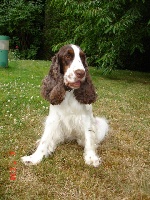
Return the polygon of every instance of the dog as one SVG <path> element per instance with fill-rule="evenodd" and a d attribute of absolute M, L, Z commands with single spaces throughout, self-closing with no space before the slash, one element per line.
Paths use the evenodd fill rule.
<path fill-rule="evenodd" d="M 49 73 L 44 79 L 42 83 L 42 96 L 50 102 L 50 111 L 45 123 L 45 129 L 42 137 L 36 150 L 33 154 L 29 156 L 25 156 L 21 158 L 22 162 L 27 165 L 35 165 L 41 162 L 42 158 L 51 155 L 56 149 L 57 145 L 67 140 L 76 140 L 78 144 L 84 146 L 84 159 L 86 164 L 98 167 L 101 162 L 100 158 L 96 152 L 98 145 L 104 138 L 108 131 L 108 124 L 106 119 L 93 116 L 92 107 L 92 103 L 96 102 L 97 95 L 89 73 L 88 67 L 85 54 L 78 45 L 69 44 L 62 47 L 56 55 L 52 58 L 52 62 Z"/>

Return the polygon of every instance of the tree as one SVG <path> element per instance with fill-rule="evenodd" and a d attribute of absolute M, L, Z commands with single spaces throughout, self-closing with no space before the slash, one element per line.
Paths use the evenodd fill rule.
<path fill-rule="evenodd" d="M 38 49 L 40 48 L 42 35 L 43 35 L 44 17 L 44 2 L 46 1 L 38 0 L 34 1 L 28 0 L 30 1 L 24 0 L 14 0 L 10 1 L 6 0 L 3 0 L 3 1 L 0 6 L 0 34 L 2 34 L 10 36 L 11 40 L 10 41 L 10 46 L 11 48 L 15 48 L 16 44 L 18 46 L 22 57 L 25 58 L 29 59 L 34 58 L 37 54 Z"/>
<path fill-rule="evenodd" d="M 45 58 L 48 59 L 54 54 L 52 53 L 56 51 L 63 45 L 69 43 L 74 43 L 74 38 L 72 37 L 74 33 L 74 29 L 75 29 L 78 23 L 79 26 L 80 21 L 77 20 L 77 17 L 74 12 L 72 16 L 71 15 L 71 20 L 70 17 L 71 13 L 67 13 L 66 10 L 65 6 L 62 6 L 63 2 L 60 4 L 56 2 L 56 4 L 51 1 L 52 0 L 48 0 L 46 1 L 45 12 L 45 19 L 44 36 Z"/>
<path fill-rule="evenodd" d="M 148 45 L 146 44 L 150 42 L 150 12 L 149 14 L 150 3 L 149 1 L 127 0 L 114 0 L 116 1 L 98 0 L 93 1 L 87 0 L 52 0 L 47 2 L 51 10 L 55 6 L 55 10 L 54 23 L 60 16 L 60 18 L 57 22 L 57 29 L 55 23 L 51 27 L 55 34 L 55 41 L 52 39 L 51 43 L 53 48 L 53 50 L 57 50 L 61 45 L 72 42 L 80 45 L 86 52 L 89 58 L 88 58 L 91 65 L 95 65 L 102 68 L 107 71 L 111 71 L 113 68 L 117 67 L 126 68 L 128 63 L 125 58 L 130 58 L 129 60 L 137 54 L 144 55 L 148 50 Z M 53 16 L 51 16 L 51 21 L 53 20 Z"/>

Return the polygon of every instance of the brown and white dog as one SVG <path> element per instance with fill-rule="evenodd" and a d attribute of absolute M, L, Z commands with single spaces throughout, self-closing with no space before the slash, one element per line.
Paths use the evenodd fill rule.
<path fill-rule="evenodd" d="M 36 151 L 31 155 L 22 157 L 22 162 L 28 165 L 32 164 L 33 165 L 38 164 L 42 160 L 43 156 L 48 156 L 52 154 L 56 148 L 58 144 L 63 142 L 67 140 L 76 140 L 78 144 L 84 146 L 84 159 L 86 164 L 95 166 L 96 168 L 100 163 L 100 159 L 96 153 L 97 148 L 99 143 L 103 140 L 108 131 L 108 126 L 107 121 L 103 118 L 93 117 L 92 107 L 92 103 L 96 101 L 96 93 L 89 74 L 86 60 L 86 56 L 79 46 L 74 45 L 70 44 L 62 47 L 57 54 L 53 57 L 51 67 L 48 76 L 47 75 L 43 81 L 42 88 L 42 94 L 44 98 L 50 102 L 50 111 L 45 124 L 45 129 L 42 137 L 40 140 L 39 145 Z"/>

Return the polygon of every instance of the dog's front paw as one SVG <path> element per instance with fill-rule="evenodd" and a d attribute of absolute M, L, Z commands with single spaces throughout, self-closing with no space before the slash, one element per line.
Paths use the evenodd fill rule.
<path fill-rule="evenodd" d="M 93 165 L 94 167 L 98 167 L 101 162 L 101 158 L 98 157 L 95 153 L 96 152 L 91 151 L 87 151 L 89 152 L 86 152 L 84 156 L 85 162 L 85 163 L 89 165 Z"/>
<path fill-rule="evenodd" d="M 34 155 L 30 155 L 32 156 L 27 156 L 21 157 L 21 161 L 26 165 L 35 165 L 39 163 L 41 163 L 39 162 L 43 159 Z"/>

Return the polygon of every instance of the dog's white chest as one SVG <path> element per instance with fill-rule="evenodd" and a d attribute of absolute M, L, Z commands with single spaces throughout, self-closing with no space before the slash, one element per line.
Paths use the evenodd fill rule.
<path fill-rule="evenodd" d="M 81 114 L 81 113 L 83 109 L 84 105 L 79 103 L 75 98 L 73 92 L 73 90 L 69 92 L 66 92 L 66 95 L 64 101 L 63 100 L 61 107 L 62 105 L 63 110 L 67 112 L 65 113 L 76 114 L 74 115 L 80 114 Z"/>
<path fill-rule="evenodd" d="M 64 101 L 63 101 L 61 106 L 64 111 L 66 111 L 66 113 L 68 113 L 78 115 L 84 114 L 85 112 L 92 109 L 92 106 L 88 104 L 82 104 L 77 101 L 74 96 L 73 91 L 73 90 L 69 92 L 66 92 L 66 95 Z"/>

